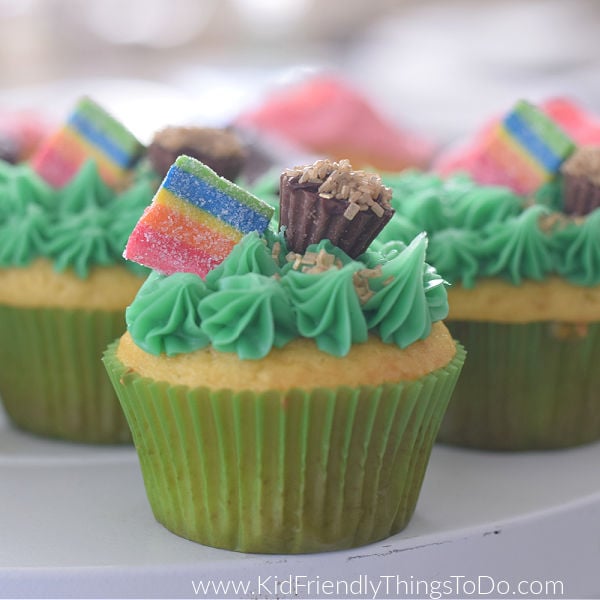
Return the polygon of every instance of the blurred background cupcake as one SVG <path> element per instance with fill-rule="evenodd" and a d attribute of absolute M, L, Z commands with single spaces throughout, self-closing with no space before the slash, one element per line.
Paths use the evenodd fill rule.
<path fill-rule="evenodd" d="M 409 172 L 387 181 L 394 189 L 394 205 L 399 214 L 395 230 L 401 237 L 421 228 L 431 233 L 428 258 L 450 282 L 448 327 L 466 346 L 470 357 L 440 431 L 440 441 L 479 448 L 506 450 L 546 449 L 573 446 L 600 439 L 600 378 L 591 366 L 597 359 L 600 346 L 600 212 L 591 201 L 586 214 L 568 208 L 582 203 L 571 198 L 572 186 L 566 182 L 572 176 L 573 164 L 583 151 L 578 142 L 541 109 L 520 100 L 502 118 L 493 122 L 462 155 L 453 155 L 455 173 L 441 177 L 435 173 Z M 594 160 L 588 161 L 585 175 L 577 169 L 587 188 L 596 178 Z"/>
<path fill-rule="evenodd" d="M 38 146 L 28 162 L 1 165 L 0 186 L 2 200 L 0 207 L 0 392 L 8 418 L 20 428 L 40 435 L 84 442 L 113 443 L 130 441 L 129 431 L 115 396 L 99 362 L 103 349 L 124 327 L 124 309 L 132 300 L 146 273 L 135 265 L 126 265 L 121 255 L 129 233 L 154 193 L 146 181 L 133 182 L 133 169 L 144 148 L 124 127 L 90 99 L 84 98 L 75 107 L 64 125 L 51 132 Z"/>

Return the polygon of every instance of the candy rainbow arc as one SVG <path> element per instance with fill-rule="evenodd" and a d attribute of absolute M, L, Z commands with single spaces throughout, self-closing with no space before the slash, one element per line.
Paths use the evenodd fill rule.
<path fill-rule="evenodd" d="M 524 195 L 531 193 L 550 180 L 558 173 L 560 166 L 573 151 L 576 146 L 565 132 L 540 110 L 528 102 L 521 100 L 515 106 L 491 131 L 476 169 L 483 174 L 486 182 L 508 186 L 518 193 Z"/>
<path fill-rule="evenodd" d="M 226 258 L 236 244 L 248 233 L 255 231 L 262 233 L 266 229 L 273 214 L 274 209 L 240 187 L 221 177 L 201 162 L 186 156 L 180 156 L 169 170 L 151 205 L 147 208 L 134 229 L 125 248 L 124 257 L 165 274 L 177 272 L 191 272 L 203 277 Z"/>
<path fill-rule="evenodd" d="M 80 99 L 64 125 L 41 145 L 31 160 L 31 167 L 52 186 L 59 188 L 67 184 L 87 160 L 93 159 L 103 180 L 111 187 L 118 188 L 125 182 L 130 172 L 144 151 L 144 147 L 129 130 L 91 99 L 86 97 Z"/>

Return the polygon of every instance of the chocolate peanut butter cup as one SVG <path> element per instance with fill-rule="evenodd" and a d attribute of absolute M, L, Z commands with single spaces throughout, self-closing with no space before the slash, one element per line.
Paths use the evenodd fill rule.
<path fill-rule="evenodd" d="M 563 164 L 561 170 L 563 177 L 563 209 L 565 213 L 573 215 L 580 216 L 588 214 L 600 206 L 600 146 L 579 147 Z"/>
<path fill-rule="evenodd" d="M 288 169 L 281 175 L 280 190 L 280 228 L 285 228 L 285 237 L 289 249 L 297 253 L 304 253 L 307 247 L 324 239 L 328 239 L 352 258 L 360 256 L 395 213 L 390 204 L 391 190 L 384 186 L 379 175 L 352 169 L 348 160 L 336 162 L 324 158 L 311 165 Z"/>
<path fill-rule="evenodd" d="M 162 177 L 166 174 L 170 167 L 181 154 L 193 157 L 207 165 L 219 175 L 231 181 L 235 180 L 242 170 L 246 159 L 246 150 L 240 138 L 232 131 L 225 129 L 202 127 L 176 127 L 172 126 L 164 129 L 156 133 L 148 149 L 148 157 L 155 171 Z"/>

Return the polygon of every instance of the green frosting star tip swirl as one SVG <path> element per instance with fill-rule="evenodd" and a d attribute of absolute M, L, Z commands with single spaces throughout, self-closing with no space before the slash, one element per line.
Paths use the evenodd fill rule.
<path fill-rule="evenodd" d="M 6 166 L 1 169 L 0 186 L 0 267 L 25 267 L 38 257 L 45 257 L 52 261 L 57 272 L 70 268 L 81 278 L 86 278 L 92 266 L 122 264 L 139 273 L 147 273 L 147 269 L 133 263 L 126 263 L 122 255 L 128 236 L 145 208 L 151 202 L 153 191 L 146 181 L 141 181 L 119 194 L 108 188 L 100 178 L 96 165 L 93 161 L 87 161 L 68 185 L 57 192 L 44 182 L 26 165 Z"/>
<path fill-rule="evenodd" d="M 222 264 L 203 280 L 195 275 L 178 273 L 167 276 L 152 272 L 126 313 L 128 329 L 136 345 L 151 353 L 172 355 L 196 350 L 210 345 L 219 351 L 236 353 L 243 359 L 261 359 L 275 347 L 282 347 L 296 337 L 313 338 L 320 350 L 338 356 L 345 356 L 353 344 L 365 342 L 370 332 L 380 335 L 384 341 L 404 347 L 429 335 L 432 322 L 445 318 L 448 310 L 445 282 L 424 260 L 427 238 L 423 233 L 407 246 L 401 243 L 387 244 L 377 251 L 369 251 L 358 260 L 353 260 L 327 240 L 309 247 L 302 257 L 287 253 L 283 236 L 270 235 L 264 238 L 254 233 L 246 235 Z"/>
<path fill-rule="evenodd" d="M 413 171 L 383 179 L 393 190 L 392 203 L 397 213 L 375 241 L 375 245 L 380 246 L 391 239 L 409 242 L 411 235 L 410 224 L 428 232 L 429 242 L 427 258 L 450 283 L 460 282 L 466 288 L 473 288 L 480 278 L 497 277 L 518 285 L 524 280 L 541 280 L 551 276 L 559 276 L 576 285 L 593 286 L 600 284 L 600 208 L 580 219 L 570 219 L 560 212 L 562 204 L 562 183 L 560 178 L 540 188 L 534 199 L 526 199 L 515 194 L 507 188 L 480 185 L 463 175 L 452 176 L 445 180 L 435 174 Z M 554 220 L 556 225 L 548 226 Z"/>

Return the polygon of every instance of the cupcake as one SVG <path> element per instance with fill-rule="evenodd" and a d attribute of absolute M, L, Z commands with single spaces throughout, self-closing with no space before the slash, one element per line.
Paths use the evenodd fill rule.
<path fill-rule="evenodd" d="M 418 230 L 427 230 L 430 240 L 427 258 L 451 284 L 448 295 L 450 309 L 446 323 L 452 334 L 464 344 L 470 355 L 440 430 L 439 440 L 450 444 L 493 450 L 533 450 L 575 446 L 600 439 L 600 375 L 592 366 L 600 356 L 600 208 L 573 218 L 560 209 L 568 201 L 560 177 L 525 198 L 504 187 L 479 185 L 463 174 L 442 178 L 429 173 L 411 172 L 385 180 L 394 189 L 392 205 L 397 210 L 388 227 L 396 239 L 408 239 Z M 375 242 L 375 246 L 389 242 L 387 227 Z"/>
<path fill-rule="evenodd" d="M 225 259 L 202 277 L 191 271 L 152 272 L 127 310 L 127 331 L 105 352 L 104 361 L 132 430 L 149 501 L 157 520 L 174 533 L 206 545 L 244 552 L 301 553 L 349 548 L 382 539 L 405 528 L 414 510 L 432 446 L 465 356 L 441 321 L 447 314 L 446 282 L 424 261 L 427 239 L 422 234 L 406 245 L 397 241 L 354 258 L 337 246 L 338 238 L 320 240 L 298 253 L 287 248 L 287 236 L 295 237 L 292 223 L 283 231 L 265 229 L 244 234 Z M 346 220 L 346 230 L 358 226 L 360 221 Z"/>
<path fill-rule="evenodd" d="M 74 173 L 71 168 L 60 190 L 50 186 L 27 164 L 14 166 L 4 163 L 0 168 L 0 240 L 0 395 L 9 420 L 18 428 L 43 436 L 87 443 L 131 443 L 131 436 L 118 402 L 100 360 L 107 343 L 120 333 L 125 325 L 124 312 L 144 280 L 148 270 L 124 261 L 121 254 L 130 232 L 152 197 L 153 190 L 142 183 L 119 192 L 104 183 L 96 160 L 87 160 Z M 56 167 L 62 148 L 45 145 L 45 156 L 52 156 Z"/>

